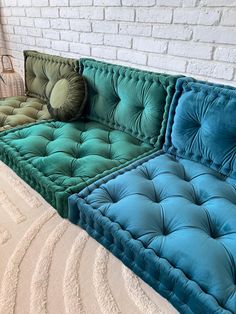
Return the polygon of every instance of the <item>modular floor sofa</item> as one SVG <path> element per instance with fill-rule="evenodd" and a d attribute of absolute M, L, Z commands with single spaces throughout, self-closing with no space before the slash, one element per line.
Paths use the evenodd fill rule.
<path fill-rule="evenodd" d="M 26 95 L 22 96 L 9 97 L 0 99 L 0 131 L 8 130 L 14 127 L 39 121 L 52 119 L 47 107 L 51 93 L 56 83 L 63 78 L 69 79 L 70 83 L 74 85 L 75 90 L 79 84 L 73 84 L 78 81 L 77 66 L 76 60 L 73 59 L 50 55 L 29 50 L 24 52 L 25 81 Z M 2 81 L 1 84 L 5 84 Z"/>
<path fill-rule="evenodd" d="M 163 145 L 167 119 L 170 104 L 175 88 L 176 77 L 168 75 L 147 72 L 87 59 L 79 60 L 80 72 L 86 80 L 88 88 L 88 99 L 84 115 L 80 118 L 72 122 L 48 121 L 13 129 L 0 134 L 0 159 L 14 170 L 20 176 L 43 196 L 63 217 L 67 217 L 68 196 L 79 191 L 96 180 L 158 149 Z"/>
<path fill-rule="evenodd" d="M 69 216 L 71 221 L 81 226 L 156 290 L 169 300 L 182 313 L 192 313 L 196 314 L 215 313 L 219 314 L 236 313 L 236 89 L 219 85 L 197 82 L 187 78 L 180 78 L 177 82 L 176 91 L 171 105 L 167 128 L 165 144 L 162 150 L 144 158 L 94 183 L 69 199 Z"/>

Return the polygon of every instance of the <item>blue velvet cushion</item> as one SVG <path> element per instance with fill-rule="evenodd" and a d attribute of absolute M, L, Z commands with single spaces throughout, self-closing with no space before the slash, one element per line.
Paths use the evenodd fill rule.
<path fill-rule="evenodd" d="M 171 301 L 176 308 L 182 313 L 235 313 L 236 303 L 236 189 L 228 182 L 228 178 L 205 166 L 190 160 L 184 159 L 177 160 L 174 156 L 163 154 L 151 159 L 147 163 L 138 162 L 142 165 L 133 164 L 121 175 L 113 174 L 106 181 L 102 180 L 82 191 L 79 196 L 70 197 L 70 216 L 74 223 L 78 223 L 119 258 L 162 295 Z"/>
<path fill-rule="evenodd" d="M 173 303 L 181 313 L 236 313 L 236 157 L 236 96 L 235 89 L 201 82 L 195 82 L 190 79 L 178 79 L 177 88 L 171 107 L 165 146 L 165 152 L 161 151 L 143 159 L 96 182 L 69 199 L 69 215 L 72 222 L 79 224 L 161 294 Z"/>
<path fill-rule="evenodd" d="M 236 178 L 236 89 L 234 88 L 213 84 L 209 84 L 202 82 L 195 82 L 188 78 L 178 79 L 176 87 L 177 91 L 172 102 L 169 117 L 166 136 L 166 141 L 164 147 L 165 151 L 178 156 L 200 162 L 218 171 L 223 174 Z"/>

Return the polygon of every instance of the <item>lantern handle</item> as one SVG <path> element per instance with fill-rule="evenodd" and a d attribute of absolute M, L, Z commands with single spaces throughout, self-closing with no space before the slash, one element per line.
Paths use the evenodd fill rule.
<path fill-rule="evenodd" d="M 1 72 L 6 73 L 13 73 L 15 72 L 12 62 L 11 57 L 13 56 L 9 55 L 2 55 L 1 58 L 2 69 L 3 71 Z M 4 62 L 4 57 L 7 58 L 10 64 L 10 67 L 8 68 L 5 67 Z"/>

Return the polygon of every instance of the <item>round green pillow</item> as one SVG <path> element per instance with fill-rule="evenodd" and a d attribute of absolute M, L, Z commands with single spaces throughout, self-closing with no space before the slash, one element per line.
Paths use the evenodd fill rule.
<path fill-rule="evenodd" d="M 72 73 L 68 75 L 57 81 L 52 90 L 51 93 L 48 105 L 47 106 L 52 118 L 62 121 L 68 121 L 75 120 L 82 115 L 83 110 L 86 102 L 87 96 L 87 88 L 85 80 L 81 75 L 76 76 Z"/>

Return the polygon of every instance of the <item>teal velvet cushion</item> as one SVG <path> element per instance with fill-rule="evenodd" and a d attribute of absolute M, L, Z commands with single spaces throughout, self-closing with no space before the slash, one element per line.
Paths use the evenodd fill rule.
<path fill-rule="evenodd" d="M 174 93 L 176 77 L 158 73 L 153 73 L 102 62 L 89 59 L 80 59 L 79 63 L 80 67 L 80 72 L 85 77 L 88 87 L 88 91 L 87 118 L 99 122 L 112 128 L 121 130 L 145 142 L 159 147 L 163 145 L 165 131 L 169 108 L 173 93 Z"/>
<path fill-rule="evenodd" d="M 0 152 L 1 160 L 11 167 L 20 176 L 43 196 L 63 217 L 67 217 L 67 200 L 69 195 L 79 191 L 97 179 L 121 167 L 146 153 L 154 149 L 151 145 L 144 143 L 128 134 L 121 131 L 112 129 L 96 122 L 82 120 L 68 123 L 56 121 L 40 123 L 23 128 L 11 130 L 7 132 L 2 132 L 0 142 Z"/>
<path fill-rule="evenodd" d="M 69 216 L 73 223 L 80 224 L 92 236 L 112 252 L 137 274 L 172 303 L 181 313 L 190 314 L 214 313 L 225 314 L 235 313 L 236 307 L 236 244 L 236 190 L 230 183 L 230 179 L 199 163 L 186 159 L 179 159 L 167 154 L 156 153 L 147 160 L 139 161 L 95 183 L 69 199 L 70 205 Z"/>
<path fill-rule="evenodd" d="M 202 82 L 196 82 L 190 79 L 182 78 L 178 80 L 176 87 L 177 90 L 171 106 L 166 137 L 166 141 L 164 147 L 165 151 L 180 157 L 187 158 L 200 162 L 216 170 L 225 175 L 236 178 L 236 88 Z"/>
<path fill-rule="evenodd" d="M 85 105 L 87 97 L 87 89 L 85 79 L 80 75 L 75 76 L 71 73 L 65 76 L 61 79 L 57 81 L 52 90 L 51 93 L 48 105 L 48 110 L 53 118 L 57 120 L 64 121 L 69 121 L 76 120 L 82 115 Z"/>

